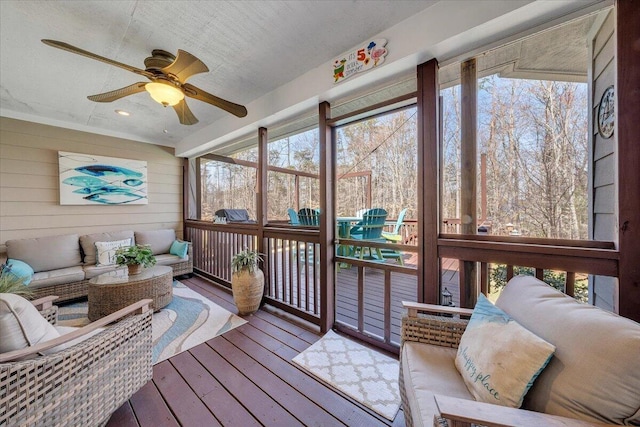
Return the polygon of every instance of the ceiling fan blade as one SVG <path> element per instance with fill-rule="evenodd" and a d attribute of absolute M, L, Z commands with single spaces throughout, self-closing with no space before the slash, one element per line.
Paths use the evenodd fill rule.
<path fill-rule="evenodd" d="M 126 87 L 103 93 L 89 96 L 87 98 L 92 101 L 97 102 L 111 102 L 126 96 L 134 94 L 145 91 L 145 87 L 147 83 L 141 82 L 143 83 L 136 83 Z"/>
<path fill-rule="evenodd" d="M 215 96 L 208 93 L 188 83 L 181 85 L 186 95 L 190 97 L 210 104 L 220 108 L 238 117 L 244 117 L 247 115 L 247 111 L 245 107 L 231 102 Z"/>
<path fill-rule="evenodd" d="M 189 78 L 193 75 L 209 71 L 208 67 L 198 58 L 188 52 L 182 50 L 178 50 L 178 53 L 174 62 L 160 70 L 166 74 L 172 74 L 176 76 L 180 82 L 184 83 Z"/>
<path fill-rule="evenodd" d="M 181 124 L 186 125 L 192 125 L 198 123 L 198 120 L 193 114 L 187 105 L 184 99 L 177 104 L 173 106 L 173 107 L 177 114 L 179 118 Z"/>
<path fill-rule="evenodd" d="M 155 78 L 154 74 L 144 70 L 130 66 L 126 64 L 106 58 L 101 56 L 84 50 L 63 42 L 46 39 L 42 39 L 42 42 L 50 46 L 64 50 L 106 63 L 135 73 L 151 79 Z"/>

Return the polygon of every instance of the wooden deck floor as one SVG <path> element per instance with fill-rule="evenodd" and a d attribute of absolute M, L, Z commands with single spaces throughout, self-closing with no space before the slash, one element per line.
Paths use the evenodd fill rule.
<path fill-rule="evenodd" d="M 319 339 L 320 335 L 308 328 L 265 310 L 261 310 L 252 316 L 245 317 L 248 323 L 158 364 L 153 367 L 153 380 L 140 390 L 114 414 L 107 425 L 112 427 L 145 426 L 229 426 L 235 427 L 256 426 L 405 426 L 403 412 L 399 411 L 393 423 L 387 421 L 304 372 L 291 362 L 292 358 Z M 181 282 L 232 312 L 237 312 L 229 292 L 201 278 L 195 277 Z"/>

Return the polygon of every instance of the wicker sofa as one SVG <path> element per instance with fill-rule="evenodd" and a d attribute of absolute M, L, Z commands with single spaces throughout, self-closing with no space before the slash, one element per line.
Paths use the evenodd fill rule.
<path fill-rule="evenodd" d="M 76 234 L 43 237 L 39 238 L 10 240 L 6 242 L 7 251 L 4 257 L 23 261 L 33 268 L 35 273 L 28 286 L 33 290 L 33 299 L 56 294 L 61 302 L 88 296 L 88 281 L 98 275 L 118 268 L 114 265 L 96 266 L 96 242 L 107 242 L 131 239 L 133 244 L 147 244 L 151 246 L 158 265 L 172 266 L 174 277 L 193 273 L 192 249 L 190 244 L 187 257 L 183 258 L 170 254 L 170 247 L 176 239 L 175 230 L 171 229 L 144 231 L 120 231 L 89 234 L 80 236 Z"/>
<path fill-rule="evenodd" d="M 142 300 L 119 311 L 81 328 L 66 328 L 74 330 L 56 338 L 41 342 L 29 347 L 0 354 L 0 426 L 96 426 L 106 424 L 113 412 L 117 409 L 152 378 L 152 336 L 150 300 Z M 50 304 L 55 297 L 32 302 L 40 305 L 41 314 L 52 324 L 56 323 L 56 307 Z M 107 328 L 103 327 L 127 315 L 127 317 Z M 50 351 L 49 355 L 38 355 L 45 351 Z M 0 312 L 6 314 L 7 310 L 0 307 Z"/>
<path fill-rule="evenodd" d="M 409 313 L 403 318 L 400 362 L 400 388 L 407 426 L 447 425 L 440 415 L 450 420 L 470 422 L 484 426 L 505 425 L 598 425 L 602 423 L 618 425 L 640 425 L 640 324 L 589 305 L 580 303 L 531 276 L 519 276 L 513 278 L 505 287 L 495 305 L 528 330 L 556 347 L 555 353 L 524 397 L 523 409 L 508 408 L 487 403 L 476 402 L 464 382 L 454 363 L 460 341 L 472 310 L 413 303 L 404 303 Z"/>

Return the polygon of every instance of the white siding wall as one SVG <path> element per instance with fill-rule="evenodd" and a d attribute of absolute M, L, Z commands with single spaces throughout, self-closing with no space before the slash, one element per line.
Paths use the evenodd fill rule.
<path fill-rule="evenodd" d="M 0 121 L 0 253 L 6 252 L 5 242 L 11 239 L 26 238 L 73 233 L 82 234 L 111 230 L 143 230 L 165 228 L 173 228 L 182 237 L 182 159 L 175 157 L 171 148 L 16 120 L 2 117 Z M 149 205 L 73 206 L 60 206 L 59 201 L 58 151 L 65 151 L 147 161 Z"/>
<path fill-rule="evenodd" d="M 592 150 L 592 206 L 590 230 L 591 238 L 595 240 L 617 242 L 616 163 L 617 138 L 616 133 L 609 139 L 604 139 L 598 134 L 597 117 L 597 112 L 602 95 L 606 88 L 615 84 L 616 63 L 615 58 L 615 23 L 613 10 L 609 10 L 608 14 L 601 19 L 597 19 L 592 30 L 593 38 L 591 44 L 591 68 L 590 73 L 593 84 L 591 89 L 592 97 L 592 133 L 593 139 Z M 617 298 L 617 279 L 609 277 L 595 276 L 590 279 L 590 296 L 592 304 L 611 311 L 615 311 Z"/>

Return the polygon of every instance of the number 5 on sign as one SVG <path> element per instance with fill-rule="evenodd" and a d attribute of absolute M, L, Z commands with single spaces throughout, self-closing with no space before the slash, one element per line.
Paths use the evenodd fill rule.
<path fill-rule="evenodd" d="M 362 46 L 335 59 L 333 63 L 333 70 L 334 83 L 337 83 L 357 73 L 366 71 L 383 63 L 388 52 L 386 47 L 387 39 L 375 39 Z"/>

